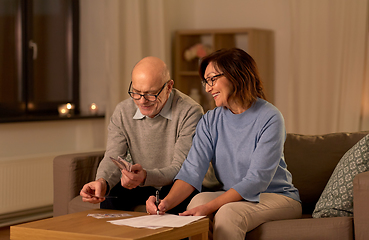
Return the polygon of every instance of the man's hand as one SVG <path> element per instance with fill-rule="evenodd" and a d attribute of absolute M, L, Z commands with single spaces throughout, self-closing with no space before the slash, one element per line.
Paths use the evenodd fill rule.
<path fill-rule="evenodd" d="M 129 172 L 126 170 L 121 170 L 122 174 L 121 183 L 122 186 L 128 189 L 132 189 L 135 188 L 141 184 L 142 184 L 145 182 L 147 173 L 146 172 L 142 167 L 140 164 L 136 164 L 132 166 L 131 172 Z"/>
<path fill-rule="evenodd" d="M 101 178 L 100 179 L 88 183 L 84 185 L 80 193 L 84 202 L 88 202 L 96 204 L 101 202 L 105 200 L 105 196 L 107 187 L 105 179 Z"/>

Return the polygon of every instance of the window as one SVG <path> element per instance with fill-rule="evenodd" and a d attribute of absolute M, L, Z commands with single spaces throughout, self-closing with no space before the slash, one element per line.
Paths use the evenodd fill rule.
<path fill-rule="evenodd" d="M 58 115 L 58 105 L 68 103 L 75 104 L 75 113 L 79 114 L 79 77 L 78 54 L 79 14 L 79 4 L 77 0 L 0 0 L 0 118 L 13 117 L 43 116 Z"/>

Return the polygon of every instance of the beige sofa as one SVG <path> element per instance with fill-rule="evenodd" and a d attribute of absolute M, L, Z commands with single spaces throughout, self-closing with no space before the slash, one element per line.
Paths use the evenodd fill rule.
<path fill-rule="evenodd" d="M 247 234 L 246 240 L 259 239 L 296 239 L 300 240 L 307 239 L 354 239 L 359 240 L 368 239 L 369 233 L 369 172 L 359 173 L 354 179 L 354 217 L 312 218 L 312 213 L 319 198 L 335 167 L 343 155 L 362 138 L 369 132 L 343 133 L 335 133 L 323 135 L 310 135 L 288 134 L 284 152 L 287 165 L 293 176 L 293 182 L 300 192 L 300 196 L 302 201 L 303 217 L 298 219 L 266 222 Z M 87 153 L 57 156 L 54 160 L 54 216 L 57 216 L 98 207 L 95 205 L 83 203 L 79 196 L 79 192 L 84 184 L 94 179 L 97 167 L 103 156 L 103 152 L 91 152 Z"/>

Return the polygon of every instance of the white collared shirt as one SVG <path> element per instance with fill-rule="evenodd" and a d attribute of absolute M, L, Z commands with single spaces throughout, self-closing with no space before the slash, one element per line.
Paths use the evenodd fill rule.
<path fill-rule="evenodd" d="M 160 112 L 153 118 L 155 118 L 160 115 L 170 120 L 172 119 L 171 114 L 171 109 L 173 97 L 172 91 L 166 103 Z M 142 119 L 149 116 L 143 115 L 140 111 L 138 107 L 137 110 L 134 116 L 133 115 L 133 119 Z"/>

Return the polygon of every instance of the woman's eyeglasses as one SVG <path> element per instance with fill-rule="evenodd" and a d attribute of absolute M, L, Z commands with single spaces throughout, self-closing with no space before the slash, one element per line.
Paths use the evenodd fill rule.
<path fill-rule="evenodd" d="M 215 83 L 214 82 L 220 78 L 220 77 L 224 75 L 224 73 L 220 73 L 220 74 L 215 75 L 202 80 L 202 84 L 205 89 L 207 83 L 210 87 L 214 86 Z"/>

